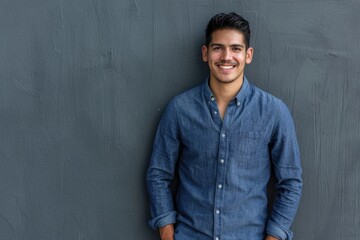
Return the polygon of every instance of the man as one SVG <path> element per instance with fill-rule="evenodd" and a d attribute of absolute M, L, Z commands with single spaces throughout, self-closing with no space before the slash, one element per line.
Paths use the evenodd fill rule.
<path fill-rule="evenodd" d="M 161 240 L 259 240 L 292 239 L 290 228 L 300 200 L 302 187 L 301 170 L 298 147 L 292 118 L 284 103 L 278 99 L 250 84 L 244 75 L 245 65 L 252 63 L 253 49 L 249 46 L 250 38 L 249 23 L 236 13 L 216 14 L 209 22 L 206 31 L 206 43 L 202 48 L 202 58 L 209 66 L 210 76 L 204 83 L 174 98 L 168 106 L 160 122 L 153 147 L 153 152 L 147 174 L 147 185 L 149 194 L 152 220 L 149 222 L 154 229 L 159 229 Z M 267 210 L 267 185 L 273 168 L 276 179 L 277 193 L 271 214 Z M 175 169 L 178 169 L 179 181 L 175 204 L 169 186 L 173 179 Z"/>

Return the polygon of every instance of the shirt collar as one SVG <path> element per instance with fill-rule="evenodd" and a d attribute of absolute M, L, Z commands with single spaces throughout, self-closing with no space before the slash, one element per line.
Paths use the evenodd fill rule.
<path fill-rule="evenodd" d="M 234 99 L 235 100 L 237 105 L 239 106 L 247 94 L 250 88 L 250 85 L 246 77 L 244 76 L 243 84 L 242 85 L 240 90 L 236 95 Z M 208 101 L 214 101 L 215 99 L 215 98 L 209 86 L 209 76 L 204 83 L 204 87 L 203 90 L 205 98 Z"/>

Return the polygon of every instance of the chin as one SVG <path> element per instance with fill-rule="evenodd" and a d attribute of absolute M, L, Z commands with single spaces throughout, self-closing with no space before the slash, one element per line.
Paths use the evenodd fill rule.
<path fill-rule="evenodd" d="M 234 78 L 217 78 L 218 81 L 222 83 L 232 83 L 236 81 L 238 79 Z"/>
<path fill-rule="evenodd" d="M 218 80 L 219 82 L 225 84 L 229 84 L 235 82 L 235 80 L 220 80 L 222 79 Z"/>

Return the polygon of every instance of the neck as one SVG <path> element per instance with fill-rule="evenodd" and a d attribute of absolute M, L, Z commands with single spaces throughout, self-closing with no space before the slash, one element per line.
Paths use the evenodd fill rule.
<path fill-rule="evenodd" d="M 210 77 L 210 83 L 209 83 L 211 91 L 212 91 L 215 97 L 217 102 L 220 103 L 227 105 L 236 95 L 240 90 L 242 86 L 243 82 L 243 78 L 241 78 L 241 81 L 234 81 L 230 83 L 222 83 Z"/>

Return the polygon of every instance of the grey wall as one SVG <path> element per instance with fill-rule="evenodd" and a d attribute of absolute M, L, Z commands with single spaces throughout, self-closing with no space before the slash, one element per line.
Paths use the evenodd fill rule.
<path fill-rule="evenodd" d="M 257 0 L 253 1 L 127 0 L 1 0 L 0 8 L 0 239 L 9 240 L 69 239 L 73 240 L 126 239 L 157 239 L 157 235 L 145 224 L 149 215 L 144 178 L 156 126 L 164 108 L 172 96 L 204 80 L 207 75 L 206 65 L 201 62 L 200 50 L 205 26 L 210 16 L 218 12 L 236 11 L 250 20 L 253 32 L 252 43 L 255 49 L 255 59 L 247 69 L 247 76 L 255 84 L 281 98 L 287 103 L 294 117 L 301 149 L 305 185 L 301 205 L 293 226 L 295 239 L 360 240 L 360 38 L 360 1 L 315 1 Z"/>

